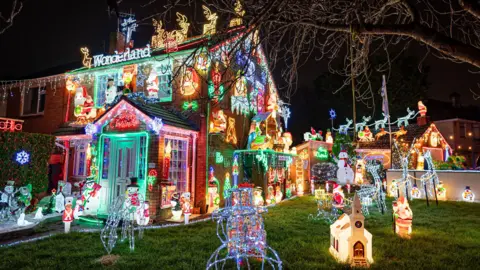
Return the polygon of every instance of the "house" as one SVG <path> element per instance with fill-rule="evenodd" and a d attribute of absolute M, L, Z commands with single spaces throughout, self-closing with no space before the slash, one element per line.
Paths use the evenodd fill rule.
<path fill-rule="evenodd" d="M 444 134 L 441 133 L 434 123 L 427 123 L 423 120 L 419 120 L 414 124 L 410 124 L 406 126 L 391 126 L 392 138 L 392 146 L 390 146 L 390 138 L 387 132 L 383 129 L 377 132 L 372 141 L 359 141 L 356 150 L 359 156 L 366 160 L 380 160 L 385 168 L 392 168 L 397 169 L 401 168 L 398 151 L 407 151 L 411 144 L 415 141 L 415 147 L 419 152 L 411 153 L 410 164 L 410 169 L 424 170 L 423 157 L 417 153 L 422 153 L 428 150 L 431 152 L 433 160 L 444 161 L 453 153 L 453 149 L 445 138 Z M 394 142 L 397 142 L 398 150 L 395 146 Z"/>
<path fill-rule="evenodd" d="M 465 156 L 468 166 L 475 169 L 479 164 L 480 150 L 480 121 L 476 121 L 459 118 L 454 118 L 452 119 L 447 119 L 435 121 L 434 122 L 439 131 L 446 135 L 445 138 L 454 150 L 456 154 Z"/>
<path fill-rule="evenodd" d="M 14 115 L 24 120 L 24 129 L 55 135 L 57 148 L 62 157 L 57 159 L 62 169 L 62 180 L 74 183 L 90 179 L 102 186 L 93 206 L 86 207 L 91 215 L 105 215 L 115 198 L 124 194 L 131 177 L 137 177 L 140 193 L 149 203 L 151 220 L 163 219 L 170 215 L 170 200 L 173 193 L 190 192 L 195 213 L 204 213 L 222 205 L 230 184 L 229 174 L 240 183 L 253 178 L 251 170 L 238 169 L 238 161 L 242 166 L 244 155 L 240 155 L 235 166 L 234 152 L 251 146 L 250 126 L 257 130 L 255 144 L 264 139 L 265 144 L 250 154 L 252 165 L 266 164 L 268 170 L 275 159 L 284 154 L 273 150 L 273 144 L 283 144 L 282 118 L 286 122 L 288 108 L 280 99 L 268 66 L 266 57 L 260 45 L 257 32 L 249 33 L 247 29 L 240 25 L 192 37 L 187 36 L 189 24 L 186 16 L 176 13 L 181 30 L 174 35 L 164 30 L 159 22 L 154 20 L 156 32 L 151 43 L 137 49 L 120 42 L 110 43 L 117 49 L 108 54 L 90 55 L 88 48 L 82 48 L 84 67 L 45 77 L 21 81 L 11 85 L 14 95 L 8 98 L 7 115 Z M 288 179 L 289 163 L 283 157 L 284 179 Z M 255 116 L 268 121 L 252 120 Z"/>
<path fill-rule="evenodd" d="M 373 263 L 372 250 L 372 235 L 365 229 L 364 224 L 365 219 L 362 213 L 360 199 L 356 194 L 353 200 L 352 211 L 352 215 L 342 214 L 330 227 L 330 236 L 331 242 L 329 250 L 332 255 L 339 261 L 343 263 L 348 263 L 354 266 L 368 266 Z"/>

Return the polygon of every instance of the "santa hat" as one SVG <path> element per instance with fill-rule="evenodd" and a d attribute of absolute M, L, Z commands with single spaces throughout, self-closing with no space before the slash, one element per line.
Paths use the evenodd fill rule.
<path fill-rule="evenodd" d="M 401 196 L 400 196 L 397 201 L 402 204 L 405 204 L 406 201 L 405 197 Z"/>
<path fill-rule="evenodd" d="M 316 135 L 316 131 L 312 128 L 314 127 L 311 127 L 311 133 L 312 135 Z"/>
<path fill-rule="evenodd" d="M 88 96 L 87 89 L 85 86 L 81 86 L 82 90 L 82 96 L 85 98 Z"/>

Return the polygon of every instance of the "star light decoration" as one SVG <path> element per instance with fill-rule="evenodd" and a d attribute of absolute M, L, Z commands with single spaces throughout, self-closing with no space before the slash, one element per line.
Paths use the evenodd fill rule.
<path fill-rule="evenodd" d="M 16 162 L 20 164 L 20 165 L 24 165 L 30 162 L 30 154 L 23 150 L 16 153 Z"/>
<path fill-rule="evenodd" d="M 330 115 L 330 119 L 332 119 L 332 120 L 336 118 L 336 113 L 334 109 L 330 109 L 329 113 Z"/>
<path fill-rule="evenodd" d="M 88 123 L 85 127 L 85 134 L 89 135 L 93 135 L 97 133 L 98 129 L 96 125 L 91 123 Z"/>
<path fill-rule="evenodd" d="M 162 119 L 155 117 L 153 121 L 149 124 L 149 128 L 157 135 L 159 135 L 160 131 L 163 127 L 163 123 Z"/>

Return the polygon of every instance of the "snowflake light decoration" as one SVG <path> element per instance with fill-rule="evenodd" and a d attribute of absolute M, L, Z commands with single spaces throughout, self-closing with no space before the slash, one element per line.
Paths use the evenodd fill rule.
<path fill-rule="evenodd" d="M 91 123 L 88 123 L 85 127 L 85 133 L 88 135 L 92 135 L 97 133 L 98 129 L 96 125 Z"/>
<path fill-rule="evenodd" d="M 336 118 L 336 113 L 334 109 L 330 109 L 329 113 L 330 115 L 330 119 L 332 119 L 332 120 Z"/>
<path fill-rule="evenodd" d="M 30 154 L 23 150 L 16 153 L 16 162 L 20 164 L 20 165 L 24 165 L 28 163 L 29 163 L 30 159 Z"/>
<path fill-rule="evenodd" d="M 163 123 L 162 119 L 155 117 L 152 123 L 149 124 L 149 128 L 156 134 L 158 135 L 163 127 Z"/>

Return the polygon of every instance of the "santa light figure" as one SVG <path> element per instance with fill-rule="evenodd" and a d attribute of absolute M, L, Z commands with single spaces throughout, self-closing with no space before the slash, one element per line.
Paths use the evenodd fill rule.
<path fill-rule="evenodd" d="M 345 196 L 342 189 L 342 186 L 335 183 L 334 185 L 333 194 L 333 206 L 337 208 L 341 208 L 344 206 L 344 202 Z"/>
<path fill-rule="evenodd" d="M 353 184 L 354 176 L 354 175 L 353 171 L 351 167 L 348 163 L 348 155 L 346 151 L 342 150 L 339 154 L 337 162 L 338 169 L 337 172 L 337 180 L 338 184 L 344 185 L 349 184 Z"/>
<path fill-rule="evenodd" d="M 65 209 L 62 216 L 62 220 L 64 224 L 64 227 L 65 233 L 69 233 L 70 231 L 70 226 L 73 221 L 74 218 L 72 206 L 73 201 L 73 197 L 67 197 L 65 200 Z"/>
<path fill-rule="evenodd" d="M 408 201 L 402 196 L 400 196 L 397 201 L 393 201 L 393 211 L 395 227 L 395 232 L 401 237 L 406 238 L 410 238 L 412 230 L 412 222 L 413 214 L 411 209 L 410 209 Z"/>
<path fill-rule="evenodd" d="M 427 112 L 427 108 L 423 103 L 422 101 L 418 101 L 418 106 L 419 112 L 421 117 L 425 117 Z"/>

